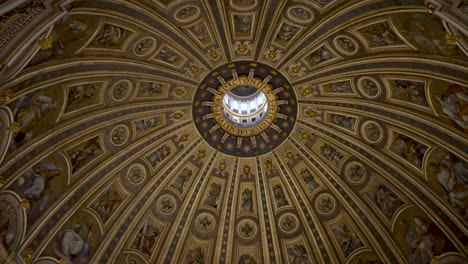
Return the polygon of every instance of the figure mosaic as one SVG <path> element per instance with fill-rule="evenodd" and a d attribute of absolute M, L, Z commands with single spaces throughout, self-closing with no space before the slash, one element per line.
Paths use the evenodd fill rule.
<path fill-rule="evenodd" d="M 278 34 L 277 32 L 276 40 L 285 44 L 287 44 L 289 43 L 291 39 L 293 39 L 300 29 L 297 27 L 290 25 L 286 23 L 283 23 L 280 28 Z"/>
<path fill-rule="evenodd" d="M 161 84 L 152 82 L 145 82 L 141 83 L 138 94 L 139 96 L 143 96 L 147 95 L 151 96 L 152 95 L 158 95 L 162 94 L 163 90 L 163 86 Z"/>
<path fill-rule="evenodd" d="M 242 192 L 242 193 L 241 212 L 246 213 L 253 212 L 253 193 L 251 189 L 247 188 Z"/>
<path fill-rule="evenodd" d="M 340 82 L 330 83 L 331 92 L 336 93 L 353 93 L 353 88 L 352 90 L 351 82 L 347 81 L 344 81 Z"/>
<path fill-rule="evenodd" d="M 390 150 L 397 155 L 412 164 L 421 169 L 424 156 L 428 148 L 428 147 L 417 141 L 409 137 L 405 136 L 399 133 L 394 139 L 390 147 Z"/>
<path fill-rule="evenodd" d="M 253 17 L 250 15 L 235 15 L 234 17 L 234 21 L 235 29 L 236 33 L 250 33 L 252 28 L 252 22 Z"/>
<path fill-rule="evenodd" d="M 202 22 L 192 27 L 191 29 L 194 34 L 199 41 L 204 42 L 210 41 L 211 39 L 206 26 L 205 23 Z"/>
<path fill-rule="evenodd" d="M 429 163 L 428 171 L 436 177 L 445 200 L 448 203 L 462 216 L 468 221 L 468 163 L 458 158 L 450 153 L 446 153 L 439 161 Z"/>
<path fill-rule="evenodd" d="M 186 168 L 185 167 L 179 175 L 178 175 L 173 184 L 171 184 L 171 187 L 175 188 L 181 195 L 183 194 L 187 184 L 193 175 L 193 171 L 190 169 Z"/>
<path fill-rule="evenodd" d="M 393 217 L 396 212 L 404 203 L 395 193 L 386 186 L 380 183 L 379 182 L 368 194 L 372 201 L 380 210 L 384 214 L 387 219 L 391 221 Z"/>
<path fill-rule="evenodd" d="M 329 161 L 335 165 L 338 166 L 343 158 L 343 154 L 339 153 L 336 148 L 326 143 L 320 147 L 320 151 L 323 156 Z"/>
<path fill-rule="evenodd" d="M 99 142 L 99 136 L 94 138 L 90 139 L 83 143 L 67 151 L 68 156 L 69 156 L 72 168 L 72 174 L 77 172 L 95 159 L 99 154 L 104 153 Z"/>
<path fill-rule="evenodd" d="M 215 210 L 218 206 L 218 200 L 221 193 L 221 185 L 216 183 L 211 183 L 210 186 L 210 190 L 209 188 L 208 194 L 203 203 L 203 205 L 204 205 L 215 208 Z"/>
<path fill-rule="evenodd" d="M 342 115 L 338 114 L 332 114 L 330 115 L 331 121 L 332 123 L 348 130 L 354 131 L 355 124 L 356 122 L 356 118 Z"/>
<path fill-rule="evenodd" d="M 359 29 L 359 31 L 364 37 L 368 43 L 371 48 L 387 46 L 400 45 L 405 44 L 395 33 L 388 23 L 387 21 L 382 22 L 366 26 L 366 27 Z"/>
<path fill-rule="evenodd" d="M 276 202 L 277 208 L 281 208 L 281 207 L 289 205 L 289 201 L 287 199 L 282 186 L 278 184 L 277 184 L 273 186 L 273 190 L 274 198 Z"/>
<path fill-rule="evenodd" d="M 116 191 L 112 185 L 110 188 L 106 190 L 104 194 L 100 196 L 100 198 L 91 205 L 91 208 L 93 208 L 104 223 L 109 219 L 112 214 L 116 211 L 118 207 L 122 202 L 122 198 L 120 194 L 119 194 L 117 190 Z"/>
<path fill-rule="evenodd" d="M 310 260 L 309 254 L 304 246 L 299 244 L 296 244 L 291 247 L 288 247 L 287 250 L 288 257 L 290 261 L 289 263 L 296 264 L 307 264 L 311 263 Z"/>
<path fill-rule="evenodd" d="M 441 107 L 443 114 L 456 124 L 458 126 L 466 132 L 468 132 L 468 88 L 460 85 L 454 84 L 450 84 L 448 89 L 445 93 L 441 94 L 434 94 L 434 97 Z"/>
<path fill-rule="evenodd" d="M 28 96 L 23 95 L 18 98 L 12 108 L 12 113 L 16 122 L 19 124 L 19 131 L 14 134 L 13 142 L 10 146 L 10 150 L 14 150 L 31 139 L 34 135 L 34 129 L 40 122 L 44 120 L 47 114 L 55 109 L 57 105 L 53 102 L 52 98 L 45 94 L 41 92 L 37 92 Z"/>
<path fill-rule="evenodd" d="M 161 233 L 160 229 L 153 224 L 151 223 L 147 220 L 141 228 L 133 242 L 131 246 L 131 248 L 135 249 L 141 252 L 145 255 L 149 257 L 152 253 L 155 246 L 159 238 L 160 233 Z"/>
<path fill-rule="evenodd" d="M 157 164 L 163 162 L 172 152 L 171 148 L 167 145 L 165 145 L 157 149 L 148 156 L 146 158 L 154 168 Z"/>
<path fill-rule="evenodd" d="M 66 228 L 63 232 L 59 232 L 56 243 L 53 247 L 53 251 L 57 257 L 66 261 L 72 264 L 81 264 L 88 263 L 91 255 L 91 250 L 90 243 L 93 237 L 91 227 L 91 225 L 87 224 L 78 223 L 70 225 L 67 229 Z"/>
<path fill-rule="evenodd" d="M 358 235 L 354 230 L 350 230 L 347 225 L 344 223 L 332 228 L 333 233 L 344 256 L 346 259 L 352 253 L 359 248 L 364 247 L 363 243 Z"/>
<path fill-rule="evenodd" d="M 15 209 L 13 205 L 5 201 L 0 201 L 0 244 L 2 244 L 5 249 L 9 250 L 10 247 L 13 246 L 14 241 L 17 234 L 16 233 L 18 222 L 19 224 L 16 214 Z"/>
<path fill-rule="evenodd" d="M 421 264 L 432 263 L 433 256 L 441 255 L 449 245 L 449 243 L 446 238 L 435 225 L 423 216 L 413 216 L 410 221 L 404 219 L 402 223 L 402 227 L 405 231 L 405 238 L 409 252 L 408 260 L 410 264 Z"/>
<path fill-rule="evenodd" d="M 155 118 L 149 118 L 147 119 L 143 119 L 134 121 L 135 126 L 138 131 L 143 132 L 150 129 L 156 127 L 158 124 L 159 126 L 159 120 Z"/>
<path fill-rule="evenodd" d="M 118 47 L 121 45 L 126 32 L 123 28 L 114 25 L 106 24 L 104 26 L 98 34 L 95 40 L 95 44 L 99 46 L 106 47 Z"/>
<path fill-rule="evenodd" d="M 308 58 L 309 60 L 315 64 L 320 64 L 325 62 L 336 57 L 330 50 L 327 46 L 324 45 L 322 46 L 313 52 L 312 52 Z"/>
<path fill-rule="evenodd" d="M 307 185 L 308 188 L 310 192 L 312 192 L 320 186 L 320 185 L 312 174 L 309 169 L 305 168 L 302 168 L 304 169 L 301 169 L 300 174 L 301 177 Z"/>
<path fill-rule="evenodd" d="M 30 208 L 27 209 L 28 219 L 28 224 L 32 224 L 50 205 L 55 200 L 56 196 L 51 189 L 51 182 L 56 178 L 62 175 L 62 170 L 53 163 L 38 163 L 28 170 L 18 178 L 12 188 L 16 192 L 30 201 Z"/>
<path fill-rule="evenodd" d="M 163 47 L 159 52 L 157 56 L 155 57 L 158 59 L 168 63 L 173 64 L 177 63 L 181 58 L 180 57 L 177 53 L 166 47 Z"/>
<path fill-rule="evenodd" d="M 189 249 L 186 254 L 184 263 L 187 264 L 204 264 L 205 262 L 205 256 L 204 252 L 201 247 L 196 247 L 192 249 Z"/>
<path fill-rule="evenodd" d="M 238 264 L 256 264 L 255 258 L 251 255 L 247 254 L 242 254 L 244 255 L 241 255 L 239 259 Z"/>
<path fill-rule="evenodd" d="M 67 104 L 65 112 L 71 111 L 86 105 L 90 103 L 95 101 L 96 97 L 96 94 L 99 88 L 97 84 L 84 84 L 76 86 L 75 86 L 69 89 Z"/>
<path fill-rule="evenodd" d="M 404 80 L 393 80 L 392 83 L 393 90 L 392 88 L 393 97 L 396 99 L 401 100 L 419 105 L 424 107 L 428 107 L 427 97 L 426 99 L 425 82 L 420 82 Z"/>

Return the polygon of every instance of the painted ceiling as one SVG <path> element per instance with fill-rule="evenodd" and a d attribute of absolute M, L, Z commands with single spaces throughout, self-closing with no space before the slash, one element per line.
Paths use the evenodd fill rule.
<path fill-rule="evenodd" d="M 0 10 L 0 263 L 133 263 L 423 263 L 468 263 L 468 106 L 466 1 L 420 0 L 88 0 L 2 0 Z M 275 107 L 263 128 L 240 131 L 218 120 L 216 99 L 227 84 L 246 81 L 264 87 Z"/>

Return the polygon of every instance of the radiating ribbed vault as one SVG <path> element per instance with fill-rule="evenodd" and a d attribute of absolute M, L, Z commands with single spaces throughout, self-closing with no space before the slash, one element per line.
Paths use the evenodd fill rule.
<path fill-rule="evenodd" d="M 13 263 L 302 263 L 468 263 L 468 126 L 467 1 L 454 0 L 110 0 L 0 0 L 0 262 Z M 267 116 L 257 125 L 243 129 L 226 122 L 220 109 L 223 94 L 240 84 L 256 87 L 264 92 L 269 103 Z"/>

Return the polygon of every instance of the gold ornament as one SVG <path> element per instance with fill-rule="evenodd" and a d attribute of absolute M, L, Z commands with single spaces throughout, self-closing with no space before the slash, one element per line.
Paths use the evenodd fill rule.
<path fill-rule="evenodd" d="M 220 171 L 224 171 L 225 170 L 227 166 L 225 162 L 221 162 L 219 166 Z"/>
<path fill-rule="evenodd" d="M 447 33 L 445 36 L 446 43 L 449 45 L 453 46 L 457 45 L 458 41 L 459 38 L 457 36 L 453 35 Z"/>
<path fill-rule="evenodd" d="M 53 40 L 52 36 L 49 36 L 39 40 L 39 45 L 42 50 L 44 50 L 51 49 L 53 45 Z"/>
<path fill-rule="evenodd" d="M 28 199 L 22 199 L 19 204 L 19 207 L 23 209 L 26 209 L 30 207 L 30 203 Z"/>
<path fill-rule="evenodd" d="M 197 158 L 200 159 L 204 158 L 206 155 L 205 150 L 200 150 L 199 152 L 198 150 Z"/>
<path fill-rule="evenodd" d="M 0 92 L 0 103 L 5 103 L 11 100 L 11 99 L 13 95 L 13 91 L 10 89 L 7 90 L 2 92 Z"/>
<path fill-rule="evenodd" d="M 245 165 L 243 169 L 245 175 L 250 175 L 251 171 L 251 168 L 247 165 Z"/>
<path fill-rule="evenodd" d="M 427 11 L 429 14 L 433 14 L 433 13 L 435 9 L 437 7 L 428 1 L 425 1 L 425 6 L 427 10 Z"/>
<path fill-rule="evenodd" d="M 27 262 L 27 263 L 31 261 L 33 256 L 34 252 L 31 248 L 26 248 L 21 254 L 22 257 L 25 262 Z"/>
<path fill-rule="evenodd" d="M 12 133 L 16 133 L 19 132 L 20 128 L 19 127 L 19 123 L 15 122 L 12 122 L 8 128 L 8 131 Z"/>

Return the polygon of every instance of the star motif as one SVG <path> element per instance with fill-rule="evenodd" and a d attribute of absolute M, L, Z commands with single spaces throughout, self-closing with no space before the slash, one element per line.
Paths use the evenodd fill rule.
<path fill-rule="evenodd" d="M 288 128 L 289 127 L 289 123 L 286 121 L 285 120 L 282 124 L 283 129 L 284 128 Z"/>
<path fill-rule="evenodd" d="M 209 125 L 208 124 L 206 121 L 204 121 L 201 126 L 203 126 L 201 127 L 205 129 L 208 128 Z"/>
<path fill-rule="evenodd" d="M 201 120 L 202 119 L 198 116 L 194 119 L 195 123 L 197 123 L 198 124 Z"/>
<path fill-rule="evenodd" d="M 287 91 L 283 93 L 284 97 L 290 97 L 291 95 L 289 91 Z"/>
<path fill-rule="evenodd" d="M 275 141 L 279 139 L 281 137 L 276 133 L 272 135 L 273 140 L 275 140 Z"/>
<path fill-rule="evenodd" d="M 226 149 L 231 150 L 234 148 L 233 144 L 232 143 L 228 143 L 227 145 L 226 143 Z"/>
<path fill-rule="evenodd" d="M 292 107 L 288 106 L 287 108 L 286 106 L 286 110 L 289 114 L 290 113 L 293 111 Z"/>
<path fill-rule="evenodd" d="M 207 92 L 204 92 L 200 93 L 200 95 L 202 98 L 206 98 L 208 95 L 208 93 Z"/>
<path fill-rule="evenodd" d="M 295 105 L 296 103 L 295 99 L 290 99 L 290 104 Z"/>
<path fill-rule="evenodd" d="M 199 106 L 201 103 L 201 101 L 197 100 L 194 102 L 194 106 Z"/>
<path fill-rule="evenodd" d="M 197 112 L 198 114 L 202 114 L 204 112 L 203 108 L 197 108 Z"/>
<path fill-rule="evenodd" d="M 245 145 L 243 149 L 244 152 L 249 153 L 251 151 L 251 147 L 249 145 Z"/>
<path fill-rule="evenodd" d="M 266 148 L 266 144 L 262 142 L 262 143 L 259 144 L 259 148 L 262 150 L 264 150 Z"/>
<path fill-rule="evenodd" d="M 217 135 L 213 134 L 211 137 L 213 141 L 218 141 L 218 139 L 219 139 Z"/>

